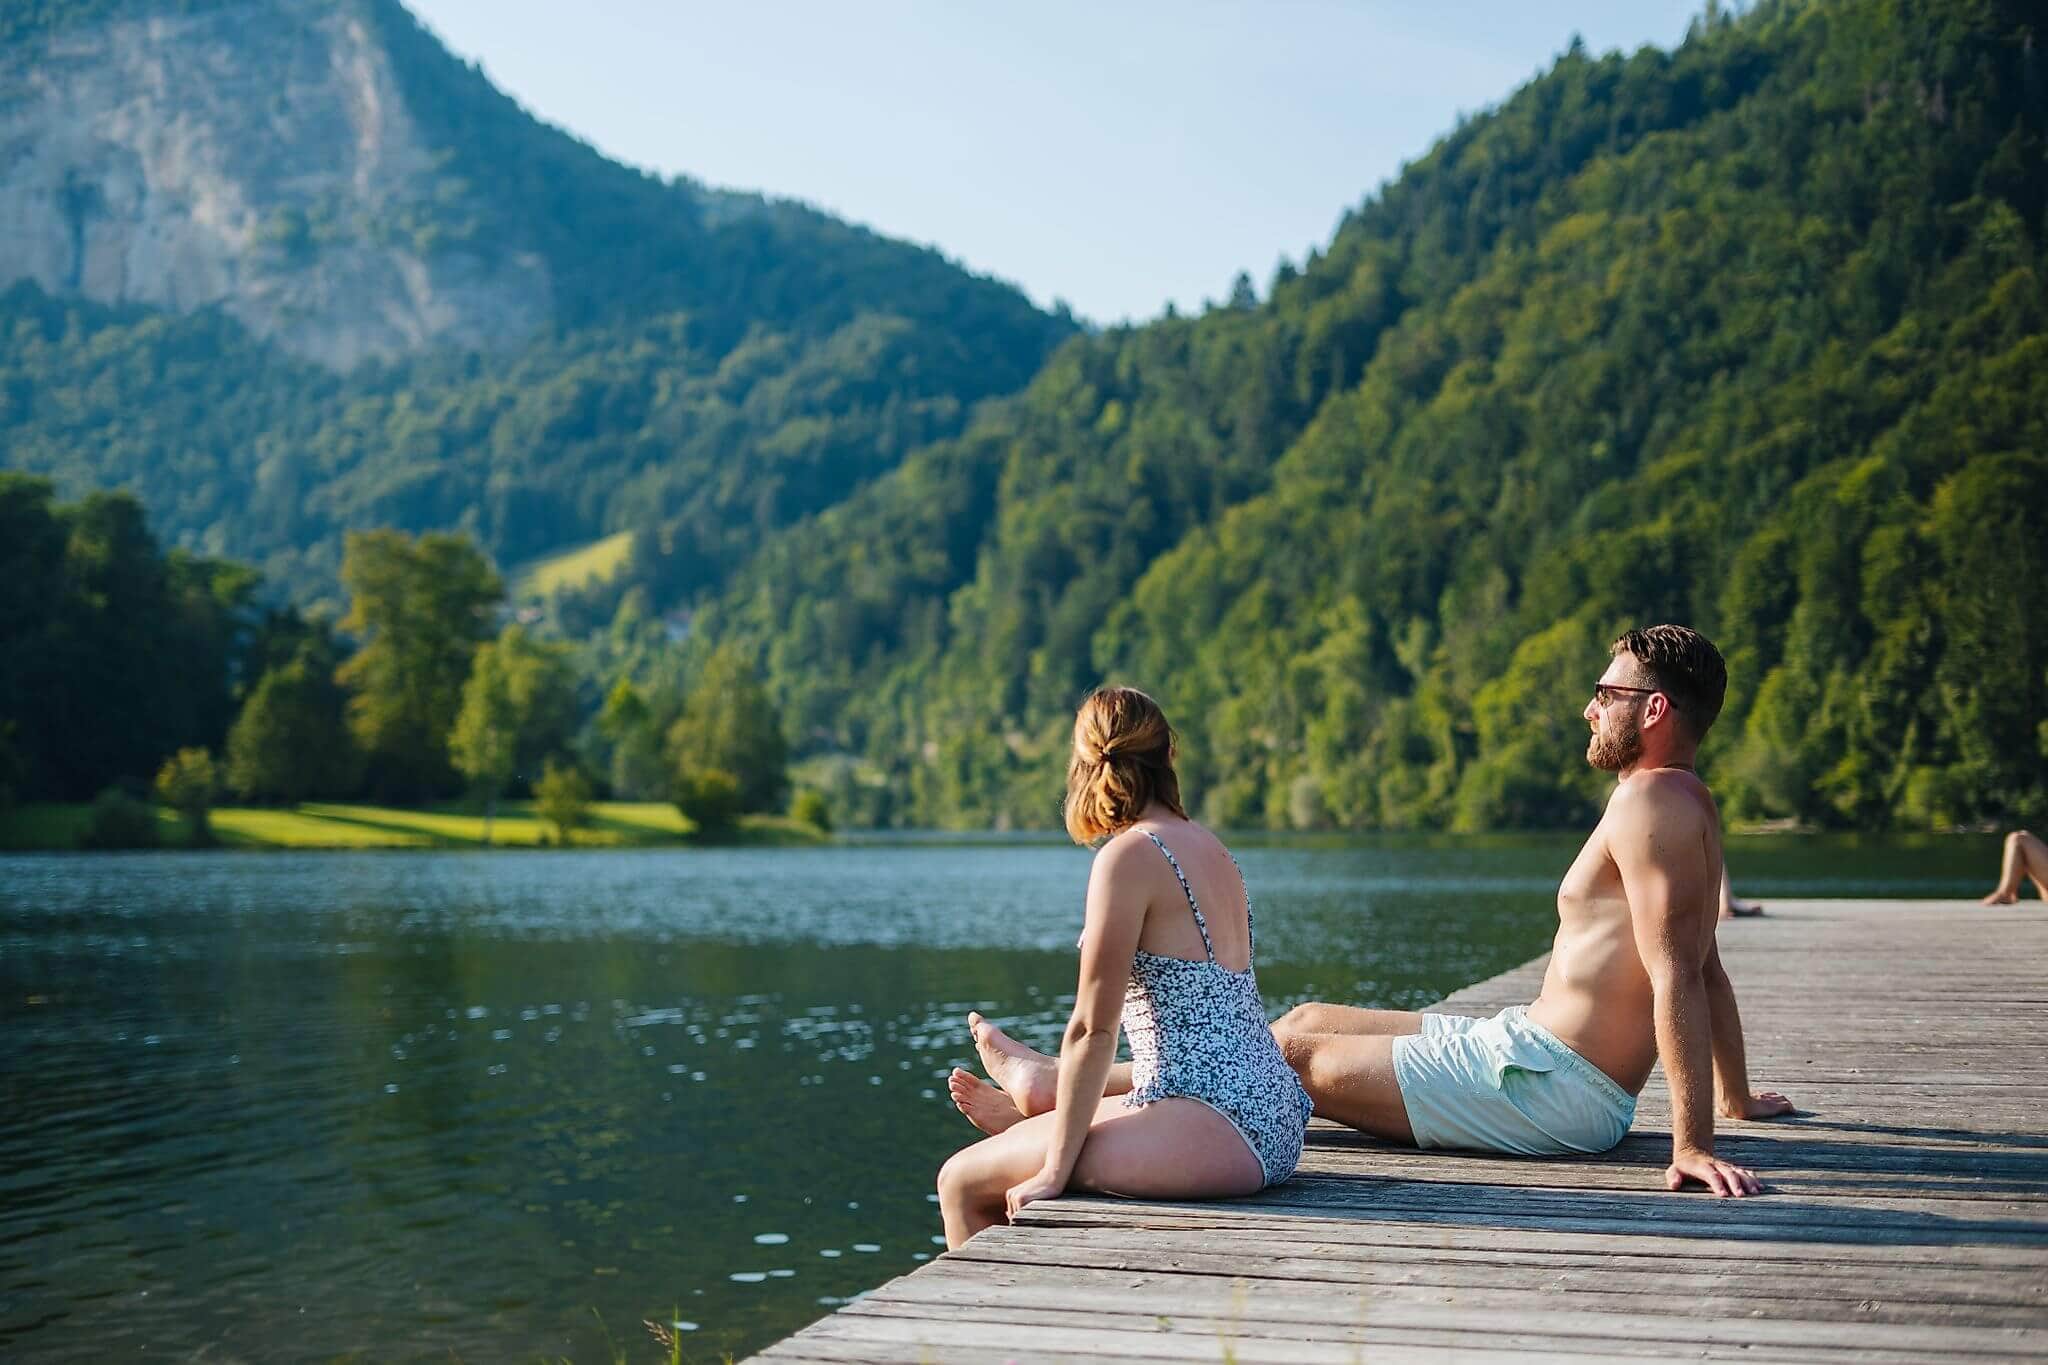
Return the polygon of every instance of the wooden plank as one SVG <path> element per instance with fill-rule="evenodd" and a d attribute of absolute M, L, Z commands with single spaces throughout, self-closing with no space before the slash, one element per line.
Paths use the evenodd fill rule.
<path fill-rule="evenodd" d="M 1968 1158 L 1970 1171 L 1978 1169 L 1976 1162 L 2001 1156 L 2035 1174 L 2048 1174 L 2048 1143 L 2030 1144 L 1993 1131 L 1970 1129 L 1932 1129 L 1912 1126 L 1913 1113 L 1896 1114 L 1906 1123 L 1875 1125 L 1833 1122 L 1815 1116 L 1783 1118 L 1772 1123 L 1717 1123 L 1716 1142 L 1749 1147 L 1759 1154 L 1770 1150 L 1795 1159 L 1827 1160 L 1827 1169 L 1849 1169 L 1862 1162 L 1874 1169 L 1895 1169 L 1898 1162 L 1930 1161 L 1954 1170 L 1958 1158 Z M 1610 1152 L 1553 1158 L 1533 1159 L 1455 1150 L 1417 1151 L 1318 1120 L 1310 1128 L 1307 1144 L 1312 1154 L 1387 1155 L 1413 1162 L 1456 1164 L 1488 1163 L 1535 1170 L 1609 1164 L 1661 1165 L 1668 1148 L 1668 1132 L 1640 1126 Z"/>
<path fill-rule="evenodd" d="M 2048 1223 L 2034 1203 L 2008 1199 L 1964 1201 L 1865 1195 L 1853 1200 L 1808 1200 L 1785 1196 L 1736 1200 L 1718 1199 L 1703 1191 L 1674 1195 L 1669 1192 L 1563 1191 L 1538 1187 L 1452 1186 L 1428 1181 L 1329 1177 L 1311 1171 L 1275 1188 L 1235 1203 L 1240 1207 L 1284 1208 L 1319 1217 L 1365 1217 L 1380 1209 L 1420 1214 L 1446 1221 L 1522 1222 L 1591 1221 L 1628 1226 L 1651 1225 L 1682 1235 L 1692 1228 L 1763 1230 L 1792 1241 L 1845 1240 L 1840 1234 L 1866 1230 L 1896 1239 L 1922 1239 L 1935 1246 L 1969 1242 L 2048 1246 Z"/>
<path fill-rule="evenodd" d="M 2025 1154 L 1977 1152 L 1960 1161 L 1954 1153 L 1929 1153 L 1911 1146 L 1900 1146 L 1888 1169 L 1874 1169 L 1870 1157 L 1721 1139 L 1716 1150 L 1726 1159 L 1755 1168 L 1770 1189 L 1810 1197 L 1848 1197 L 1889 1192 L 1923 1198 L 1981 1199 L 2003 1197 L 2038 1203 L 2048 1202 L 2048 1172 Z M 1623 1159 L 1533 1163 L 1528 1170 L 1513 1169 L 1512 1159 L 1474 1155 L 1405 1154 L 1395 1149 L 1319 1148 L 1312 1159 L 1315 1173 L 1359 1178 L 1416 1179 L 1439 1183 L 1636 1191 L 1660 1189 L 1669 1146 L 1657 1141 L 1653 1153 L 1636 1152 Z"/>
<path fill-rule="evenodd" d="M 1440 1247 L 1592 1250 L 1611 1255 L 1702 1256 L 1773 1261 L 1788 1266 L 1836 1263 L 1920 1264 L 1929 1267 L 2048 1267 L 2048 1247 L 1956 1246 L 1860 1241 L 1793 1243 L 1774 1238 L 1730 1235 L 1673 1239 L 1664 1228 L 1562 1229 L 1475 1225 L 1455 1226 L 1424 1218 L 1318 1222 L 1311 1231 L 1286 1210 L 1265 1214 L 1233 1208 L 1181 1212 L 1153 1205 L 1124 1212 L 1067 1199 L 1060 1210 L 1021 1221 L 1018 1227 L 1035 1233 L 1042 1227 L 1129 1227 L 1167 1230 L 1208 1229 L 1220 1240 L 1247 1230 L 1265 1230 L 1313 1245 L 1351 1244 L 1396 1247 L 1406 1244 Z"/>
<path fill-rule="evenodd" d="M 885 1313 L 843 1311 L 756 1359 L 903 1365 L 907 1362 L 999 1362 L 1003 1365 L 1071 1365 L 1075 1360 L 1098 1359 L 1139 1362 L 1236 1362 L 1250 1365 L 1432 1365 L 1446 1361 L 1636 1362 L 1672 1352 L 1588 1350 L 1584 1339 L 1542 1339 L 1520 1333 L 1476 1341 L 1469 1333 L 1372 1331 L 1353 1341 L 1239 1339 L 1162 1330 L 1155 1323 L 1133 1320 L 1125 1327 L 1092 1322 L 1080 1326 L 988 1320 L 964 1315 L 949 1320 L 899 1319 Z M 1750 1352 L 1744 1360 L 1777 1362 L 1793 1358 Z M 803 1354 L 784 1354 L 792 1346 Z"/>
<path fill-rule="evenodd" d="M 1388 1209 L 1401 1222 L 1428 1222 L 1476 1228 L 1514 1228 L 1547 1235 L 1588 1234 L 1610 1238 L 1651 1238 L 1665 1242 L 1703 1237 L 1823 1246 L 1845 1242 L 1891 1246 L 1956 1246 L 1956 1239 L 1938 1235 L 1919 1222 L 1868 1218 L 1815 1225 L 1806 1218 L 1776 1214 L 1767 1220 L 1671 1216 L 1658 1211 L 1645 1218 L 1605 1218 L 1568 1214 L 1504 1219 L 1498 1211 L 1505 1199 L 1490 1202 L 1482 1197 L 1455 1214 L 1416 1198 Z M 2048 1227 L 2016 1223 L 2009 1226 L 1981 1226 L 1964 1243 L 2016 1252 L 2048 1249 Z M 1335 1225 L 1367 1217 L 1364 1211 L 1349 1217 L 1335 1206 L 1325 1222 L 1294 1222 L 1289 1232 L 1307 1241 L 1335 1235 Z M 1065 1222 L 1076 1217 L 1056 1209 L 1026 1209 L 1019 1226 Z M 1221 1230 L 1247 1223 L 1247 1214 L 1234 1210 L 1206 1216 Z M 1108 1212 L 1096 1215 L 1096 1222 L 1113 1222 L 1133 1216 Z M 1204 1223 L 1204 1213 L 1190 1208 L 1185 1222 Z M 1744 1203 L 1764 1203 L 1767 1195 Z"/>
<path fill-rule="evenodd" d="M 1889 1322 L 2029 1328 L 2039 1325 L 2043 1279 L 2013 1274 L 1958 1296 L 1921 1271 L 1788 1277 L 1781 1269 L 1616 1268 L 1587 1257 L 1576 1263 L 1506 1264 L 1479 1254 L 1463 1260 L 1340 1257 L 1321 1252 L 1305 1254 L 1293 1243 L 1232 1240 L 1227 1249 L 1042 1245 L 1020 1261 L 989 1247 L 954 1253 L 963 1263 L 991 1267 L 985 1281 L 1003 1285 L 1012 1273 L 1040 1283 L 1046 1300 L 1073 1303 L 1094 1275 L 1113 1275 L 1119 1288 L 1143 1289 L 1161 1304 L 1186 1295 L 1192 1277 L 1207 1276 L 1213 1283 L 1282 1281 L 1289 1287 L 1324 1286 L 1348 1296 L 1367 1295 L 1375 1302 L 1469 1302 L 1476 1293 L 1490 1313 L 1551 1307 L 1566 1299 L 1576 1311 L 1650 1313 L 1677 1301 L 1690 1313 L 1821 1321 Z"/>
<path fill-rule="evenodd" d="M 1663 1340 L 1676 1328 L 1694 1340 L 1693 1328 L 1659 1311 L 1670 1300 L 1652 1294 L 1569 1287 L 1570 1298 L 1535 1288 L 1496 1289 L 1485 1284 L 1382 1281 L 1361 1285 L 1325 1280 L 1295 1280 L 1267 1274 L 1212 1277 L 1205 1293 L 1190 1294 L 1186 1275 L 1143 1270 L 949 1261 L 895 1285 L 888 1302 L 978 1309 L 1039 1308 L 1051 1303 L 1079 1311 L 1231 1325 L 1247 1335 L 1284 1335 L 1301 1326 L 1385 1323 L 1450 1308 L 1477 1309 L 1517 1323 L 1570 1322 L 1570 1333 Z M 1681 1299 L 1690 1315 L 1728 1320 L 1696 1339 L 1797 1345 L 1814 1337 L 1813 1326 L 1830 1323 L 1834 1340 L 1844 1344 L 1875 1344 L 1874 1326 L 1891 1325 L 1881 1344 L 1902 1349 L 1976 1351 L 2035 1341 L 2048 1345 L 2048 1332 L 2008 1312 L 2011 1322 L 1960 1322 L 1958 1309 L 1935 1306 L 1913 1318 L 1885 1318 L 1886 1305 L 1866 1296 L 1860 1300 L 1772 1300 L 1695 1288 Z M 1972 1312 L 2005 1312 L 2002 1306 L 1976 1305 Z"/>
<path fill-rule="evenodd" d="M 1662 1190 L 1670 1103 L 1660 1075 L 1644 1089 L 1634 1133 L 1611 1154 L 1543 1161 L 1403 1149 L 1317 1121 L 1296 1180 L 1245 1201 L 1169 1203 L 1070 1197 L 1044 1203 L 768 1349 L 760 1359 L 781 1361 L 1124 1360 L 1345 1361 L 1712 1358 L 1948 1362 L 2039 1359 L 2048 1351 L 2048 1054 L 2037 1042 L 2048 1023 L 2048 916 L 1942 902 L 1775 902 L 1765 919 L 1724 928 L 1720 945 L 1742 996 L 1753 1076 L 1794 1096 L 1803 1113 L 1774 1123 L 1722 1124 L 1717 1150 L 1764 1173 L 1773 1192 L 1741 1202 Z M 1432 1009 L 1484 1015 L 1534 996 L 1547 960 L 1540 958 L 1449 996 Z"/>
<path fill-rule="evenodd" d="M 1075 1256 L 1134 1268 L 1155 1262 L 1185 1263 L 1189 1273 L 1216 1274 L 1235 1257 L 1238 1273 L 1270 1277 L 1269 1263 L 1294 1259 L 1341 1267 L 1433 1268 L 1431 1273 L 1464 1273 L 1451 1268 L 1468 1267 L 1481 1274 L 1537 1272 L 1560 1277 L 1585 1269 L 1631 1283 L 1678 1275 L 1707 1277 L 1724 1286 L 1741 1286 L 1753 1278 L 1773 1295 L 1809 1288 L 1832 1295 L 1844 1284 L 1863 1286 L 1873 1298 L 1952 1299 L 2037 1306 L 2048 1291 L 2048 1256 L 2026 1262 L 1978 1261 L 1968 1276 L 1927 1273 L 1960 1268 L 1945 1253 L 1818 1261 L 1785 1254 L 1754 1254 L 1756 1247 L 1723 1245 L 1705 1254 L 1643 1241 L 1626 1248 L 1584 1239 L 1547 1238 L 1517 1246 L 1482 1238 L 1423 1240 L 1401 1233 L 1304 1242 L 1283 1225 L 1231 1229 L 1132 1227 L 1112 1224 L 1051 1229 L 996 1228 L 949 1255 L 953 1259 L 1033 1263 Z"/>
<path fill-rule="evenodd" d="M 1096 1338 L 1135 1337 L 1154 1353 L 1184 1359 L 1357 1362 L 1359 1346 L 1459 1346 L 1484 1338 L 1503 1342 L 1493 1348 L 1577 1354 L 1588 1351 L 1661 1357 L 1739 1352 L 1744 1360 L 1766 1353 L 1814 1361 L 1970 1362 L 2027 1358 L 2048 1345 L 2041 1334 L 2005 1329 L 1785 1322 L 1597 1313 L 1528 1313 L 1496 1321 L 1479 1303 L 1420 1305 L 1343 1302 L 1328 1306 L 1290 1301 L 1271 1318 L 1250 1307 L 1243 1316 L 1207 1315 L 1200 1319 L 1116 1311 L 1112 1308 L 1007 1302 L 1004 1290 L 994 1288 L 972 1303 L 908 1303 L 871 1295 L 825 1321 L 862 1336 L 897 1341 L 912 1349 L 974 1344 L 998 1352 L 1017 1344 L 1047 1347 L 1080 1356 L 1102 1352 Z M 1161 1338 L 1173 1342 L 1170 1352 L 1157 1352 Z"/>

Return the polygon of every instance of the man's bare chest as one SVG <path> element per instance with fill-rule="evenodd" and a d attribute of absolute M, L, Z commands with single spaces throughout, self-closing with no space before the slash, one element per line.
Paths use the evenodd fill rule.
<path fill-rule="evenodd" d="M 1591 920 L 1606 920 L 1617 906 L 1626 907 L 1626 894 L 1616 865 L 1608 850 L 1603 823 L 1586 841 L 1560 883 L 1558 894 L 1558 910 L 1563 927 L 1568 929 Z"/>

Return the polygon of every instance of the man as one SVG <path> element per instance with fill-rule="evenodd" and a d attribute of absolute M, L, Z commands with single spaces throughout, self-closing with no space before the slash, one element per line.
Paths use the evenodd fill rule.
<path fill-rule="evenodd" d="M 1673 1150 L 1665 1181 L 1672 1190 L 1692 1179 L 1727 1197 L 1758 1193 L 1756 1175 L 1714 1156 L 1714 1117 L 1765 1118 L 1792 1111 L 1783 1095 L 1750 1092 L 1735 994 L 1718 956 L 1715 933 L 1723 875 L 1717 808 L 1694 769 L 1694 755 L 1724 701 L 1726 665 L 1711 643 L 1688 627 L 1661 625 L 1622 634 L 1583 714 L 1592 729 L 1586 758 L 1618 779 L 1604 815 L 1559 886 L 1559 930 L 1538 999 L 1488 1021 L 1307 1003 L 1274 1026 L 1320 1113 L 1395 1142 L 1537 1154 L 1605 1151 L 1625 1135 L 1653 1063 L 1662 1060 L 1671 1093 Z"/>
<path fill-rule="evenodd" d="M 1661 625 L 1621 635 L 1583 715 L 1591 727 L 1587 761 L 1618 778 L 1604 815 L 1559 886 L 1559 928 L 1538 999 L 1487 1020 L 1312 1003 L 1294 1008 L 1273 1027 L 1320 1114 L 1396 1143 L 1532 1154 L 1590 1153 L 1610 1149 L 1626 1134 L 1653 1063 L 1662 1061 L 1671 1093 L 1673 1150 L 1665 1181 L 1672 1190 L 1696 1180 L 1723 1197 L 1758 1193 L 1757 1176 L 1714 1156 L 1714 1117 L 1765 1118 L 1792 1112 L 1782 1094 L 1750 1092 L 1734 991 L 1718 957 L 1715 936 L 1723 872 L 1717 808 L 1693 768 L 1694 755 L 1724 701 L 1726 665 L 1711 643 L 1688 627 Z M 993 1075 L 1025 1113 L 1044 1100 L 1045 1059 L 970 1015 L 978 1049 Z M 961 1071 L 949 1086 L 957 1105 L 979 1125 L 1013 1122 L 1011 1101 Z"/>

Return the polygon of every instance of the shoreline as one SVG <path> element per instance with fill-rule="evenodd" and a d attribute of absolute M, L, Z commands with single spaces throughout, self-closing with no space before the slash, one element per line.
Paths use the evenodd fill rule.
<path fill-rule="evenodd" d="M 26 802 L 0 809 L 0 854 L 37 853 L 269 851 L 524 850 L 818 846 L 833 844 L 973 844 L 985 841 L 1069 843 L 1059 829 L 925 828 L 865 827 L 822 829 L 785 815 L 747 814 L 722 838 L 705 838 L 668 802 L 591 802 L 586 819 L 567 844 L 557 843 L 530 799 L 502 802 L 488 844 L 482 838 L 484 815 L 470 803 L 446 802 L 422 806 L 391 806 L 365 802 L 306 802 L 283 807 L 221 806 L 209 811 L 213 842 L 193 845 L 180 815 L 152 802 L 157 842 L 92 848 L 82 842 L 90 823 L 91 802 Z M 1454 834 L 1446 831 L 1246 828 L 1226 831 L 1249 847 L 1270 840 L 1288 844 L 1485 844 L 1584 835 L 1583 828 L 1511 828 Z M 1766 848 L 1782 840 L 1828 839 L 1852 848 L 1872 844 L 1924 847 L 1954 839 L 1995 837 L 2000 827 L 1958 827 L 1936 830 L 1832 830 L 1769 822 L 1731 825 L 1723 836 L 1730 841 Z"/>
<path fill-rule="evenodd" d="M 560 843 L 529 801 L 502 802 L 485 842 L 483 813 L 460 802 L 409 808 L 350 802 L 308 802 L 286 807 L 222 806 L 209 811 L 212 842 L 192 843 L 184 819 L 167 807 L 153 806 L 157 842 L 117 849 L 87 847 L 83 842 L 90 825 L 90 803 L 28 803 L 0 812 L 0 853 L 207 852 L 258 852 L 514 850 L 518 851 L 819 845 L 832 841 L 832 834 L 783 815 L 743 815 L 736 828 L 720 838 L 704 838 L 671 804 L 650 802 L 592 802 L 585 823 Z"/>

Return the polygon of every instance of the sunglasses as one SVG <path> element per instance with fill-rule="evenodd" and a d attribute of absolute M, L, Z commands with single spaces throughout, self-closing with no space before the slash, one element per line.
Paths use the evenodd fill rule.
<path fill-rule="evenodd" d="M 1657 693 L 1663 689 L 1632 687 L 1602 683 L 1596 683 L 1593 689 L 1594 700 L 1597 705 L 1604 707 L 1623 695 L 1647 695 Z"/>

